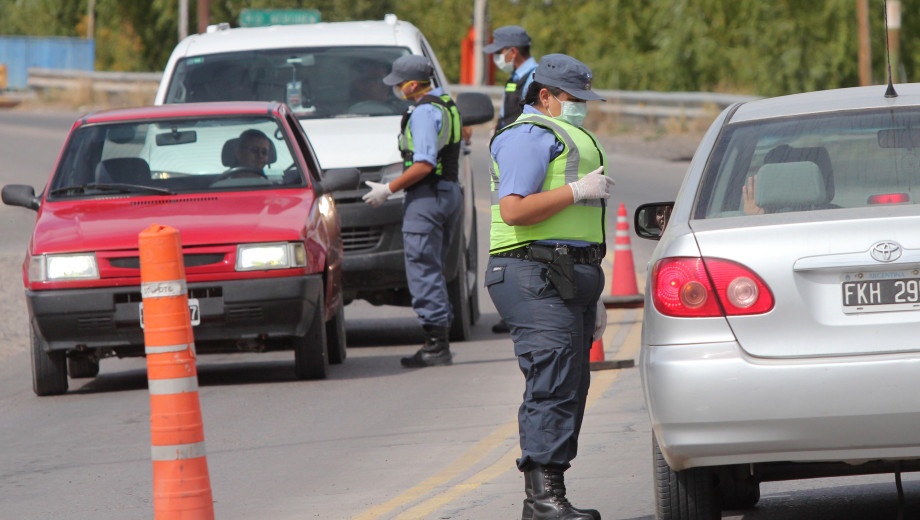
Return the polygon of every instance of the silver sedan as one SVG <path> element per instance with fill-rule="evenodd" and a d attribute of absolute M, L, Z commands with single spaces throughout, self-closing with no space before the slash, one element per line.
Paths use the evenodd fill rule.
<path fill-rule="evenodd" d="M 641 237 L 660 240 L 649 264 L 640 366 L 653 432 L 657 517 L 663 520 L 720 518 L 720 510 L 753 507 L 759 499 L 759 482 L 816 477 L 920 470 L 920 218 L 920 84 L 896 85 L 896 97 L 887 96 L 884 85 L 808 93 L 749 102 L 728 107 L 713 123 L 692 160 L 675 203 L 649 203 L 636 208 L 635 230 Z"/>

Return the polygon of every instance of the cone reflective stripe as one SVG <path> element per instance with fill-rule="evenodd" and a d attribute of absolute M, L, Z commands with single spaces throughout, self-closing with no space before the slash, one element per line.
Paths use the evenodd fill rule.
<path fill-rule="evenodd" d="M 194 344 L 177 344 L 179 345 L 158 346 L 160 347 L 152 346 L 145 346 L 145 354 L 157 354 L 173 352 L 179 352 L 184 351 L 190 349 L 190 347 L 194 354 Z"/>
<path fill-rule="evenodd" d="M 202 417 L 199 399 L 195 348 L 189 312 L 187 290 L 178 230 L 165 226 L 153 225 L 139 234 L 139 241 L 145 348 L 151 411 L 151 455 L 153 467 L 154 514 L 157 520 L 171 519 L 210 520 L 214 518 L 213 502 L 206 458 Z"/>
<path fill-rule="evenodd" d="M 618 210 L 614 249 L 613 272 L 610 295 L 602 297 L 605 307 L 638 307 L 643 305 L 644 297 L 639 293 L 637 283 L 629 235 L 629 227 L 625 205 L 621 203 Z"/>
<path fill-rule="evenodd" d="M 178 377 L 180 378 L 157 380 L 148 380 L 148 387 L 150 395 L 166 395 L 184 393 L 197 392 L 197 377 Z"/>

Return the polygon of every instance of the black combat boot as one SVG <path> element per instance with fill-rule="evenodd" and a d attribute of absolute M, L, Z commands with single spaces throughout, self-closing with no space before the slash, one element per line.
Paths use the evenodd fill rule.
<path fill-rule="evenodd" d="M 572 506 L 567 500 L 562 468 L 557 466 L 533 466 L 524 472 L 526 497 L 523 505 L 522 520 L 600 520 L 601 516 L 598 511 L 590 509 L 579 509 Z"/>
<path fill-rule="evenodd" d="M 452 357 L 449 347 L 448 337 L 449 329 L 442 327 L 435 327 L 426 325 L 424 327 L 426 338 L 424 345 L 412 357 L 405 357 L 401 359 L 402 366 L 408 368 L 419 368 L 433 366 L 452 365 Z"/>

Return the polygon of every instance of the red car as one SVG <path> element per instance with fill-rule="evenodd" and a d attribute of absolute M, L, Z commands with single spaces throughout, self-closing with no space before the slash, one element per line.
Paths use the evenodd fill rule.
<path fill-rule="evenodd" d="M 66 393 L 69 378 L 96 377 L 103 357 L 144 356 L 138 248 L 138 234 L 152 224 L 168 225 L 180 231 L 192 324 L 198 353 L 293 349 L 297 378 L 323 379 L 330 363 L 341 363 L 346 356 L 341 267 L 343 250 L 338 213 L 330 192 L 343 183 L 357 183 L 358 170 L 340 170 L 326 178 L 302 129 L 286 104 L 259 102 L 172 105 L 103 111 L 85 116 L 74 123 L 53 173 L 42 193 L 36 196 L 32 185 L 6 185 L 1 192 L 4 203 L 37 211 L 36 223 L 22 269 L 31 327 L 33 388 L 38 396 Z"/>

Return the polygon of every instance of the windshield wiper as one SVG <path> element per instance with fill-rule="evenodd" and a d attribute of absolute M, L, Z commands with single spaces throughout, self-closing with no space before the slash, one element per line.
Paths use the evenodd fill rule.
<path fill-rule="evenodd" d="M 171 195 L 175 194 L 170 189 L 140 185 L 130 184 L 91 183 L 87 184 L 63 187 L 51 191 L 50 195 L 58 195 L 78 193 L 84 193 L 88 190 L 113 191 L 124 193 L 133 193 L 144 192 Z"/>

